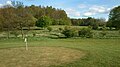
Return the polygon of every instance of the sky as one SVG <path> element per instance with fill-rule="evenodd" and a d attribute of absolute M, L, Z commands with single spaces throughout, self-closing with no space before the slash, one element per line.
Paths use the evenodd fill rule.
<path fill-rule="evenodd" d="M 120 5 L 120 0 L 0 0 L 0 7 L 6 4 L 11 4 L 11 1 L 20 1 L 24 3 L 24 5 L 28 6 L 31 5 L 35 5 L 40 6 L 38 5 L 47 6 L 53 6 L 53 7 L 65 10 L 68 16 L 68 17 L 73 18 L 85 18 L 89 17 L 100 18 L 105 18 L 107 21 L 110 10 L 119 5 Z"/>

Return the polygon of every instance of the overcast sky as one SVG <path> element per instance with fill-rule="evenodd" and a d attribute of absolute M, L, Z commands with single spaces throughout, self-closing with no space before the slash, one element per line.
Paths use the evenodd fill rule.
<path fill-rule="evenodd" d="M 16 1 L 21 1 L 25 4 L 23 5 L 33 5 L 31 4 L 37 5 L 48 6 L 46 5 L 51 6 L 52 6 L 56 8 L 60 8 L 64 10 L 65 10 L 69 17 L 74 18 L 82 18 L 87 17 L 102 18 L 106 18 L 107 20 L 108 16 L 108 15 L 111 9 L 116 6 L 120 5 L 120 0 L 13 0 Z M 5 4 L 11 4 L 11 0 L 0 0 L 0 7 Z"/>

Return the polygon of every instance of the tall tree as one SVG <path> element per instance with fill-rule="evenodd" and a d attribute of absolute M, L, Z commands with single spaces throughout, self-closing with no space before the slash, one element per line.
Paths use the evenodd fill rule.
<path fill-rule="evenodd" d="M 17 18 L 18 25 L 21 30 L 22 37 L 24 38 L 23 27 L 27 27 L 30 28 L 30 27 L 35 25 L 36 20 L 37 19 L 33 17 L 30 13 L 26 11 L 27 10 L 22 7 L 18 7 L 20 8 L 17 8 L 16 13 L 17 15 L 16 20 Z"/>
<path fill-rule="evenodd" d="M 6 30 L 8 35 L 7 38 L 9 38 L 10 32 L 11 30 L 15 29 L 16 26 L 15 21 L 15 16 L 16 14 L 14 12 L 14 8 L 8 5 L 5 5 L 3 9 L 2 7 L 1 14 L 2 24 L 2 28 L 4 28 L 5 32 Z"/>
<path fill-rule="evenodd" d="M 42 16 L 41 19 L 40 17 L 36 23 L 36 26 L 44 28 L 52 24 L 52 21 L 50 17 L 46 16 Z"/>
<path fill-rule="evenodd" d="M 108 26 L 112 27 L 115 27 L 116 29 L 120 29 L 120 6 L 113 8 L 110 12 L 109 16 L 109 20 L 108 24 L 111 24 Z"/>

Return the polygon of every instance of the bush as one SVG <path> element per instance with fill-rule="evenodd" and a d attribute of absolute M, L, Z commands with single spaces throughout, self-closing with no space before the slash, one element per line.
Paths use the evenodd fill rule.
<path fill-rule="evenodd" d="M 63 34 L 68 38 L 77 36 L 78 32 L 76 29 L 68 27 L 65 27 L 65 28 L 62 33 Z"/>
<path fill-rule="evenodd" d="M 93 30 L 97 30 L 99 26 L 97 25 L 99 24 L 94 24 L 92 28 Z"/>
<path fill-rule="evenodd" d="M 87 28 L 83 28 L 78 32 L 80 37 L 84 37 L 91 38 L 93 37 L 93 35 L 91 31 L 91 29 Z"/>
<path fill-rule="evenodd" d="M 64 30 L 68 30 L 72 28 L 70 26 L 66 26 L 65 25 Z"/>
<path fill-rule="evenodd" d="M 34 33 L 33 31 L 33 37 L 37 36 L 36 35 L 35 31 Z"/>
<path fill-rule="evenodd" d="M 47 31 L 48 29 L 50 33 L 52 31 L 52 27 L 47 27 Z"/>
<path fill-rule="evenodd" d="M 62 33 L 68 38 L 73 37 L 73 35 L 74 35 L 72 30 L 64 30 Z"/>
<path fill-rule="evenodd" d="M 107 34 L 107 32 L 105 31 L 103 31 L 100 33 L 101 37 L 105 37 Z"/>
<path fill-rule="evenodd" d="M 64 30 L 62 29 L 64 28 L 59 28 L 60 31 Z"/>
<path fill-rule="evenodd" d="M 102 27 L 98 29 L 101 30 L 105 31 L 107 28 L 106 27 Z"/>

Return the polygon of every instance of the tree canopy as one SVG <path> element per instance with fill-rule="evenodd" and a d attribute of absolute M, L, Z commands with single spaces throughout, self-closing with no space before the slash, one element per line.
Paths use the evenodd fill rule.
<path fill-rule="evenodd" d="M 111 27 L 115 27 L 116 29 L 120 29 L 120 6 L 113 8 L 110 12 L 109 17 L 108 26 Z"/>
<path fill-rule="evenodd" d="M 36 26 L 41 27 L 43 28 L 48 26 L 52 24 L 52 22 L 51 18 L 50 18 L 47 16 L 44 16 L 40 17 L 36 23 Z"/>
<path fill-rule="evenodd" d="M 67 15 L 65 11 L 61 9 L 57 9 L 52 7 L 53 6 L 37 6 L 33 5 L 29 6 L 24 6 L 22 2 L 16 1 L 12 1 L 12 5 L 6 5 L 1 8 L 0 9 L 0 30 L 4 31 L 8 31 L 8 36 L 9 34 L 9 32 L 16 29 L 20 29 L 21 31 L 22 37 L 23 35 L 23 28 L 26 27 L 30 29 L 30 27 L 36 26 L 35 25 L 36 20 L 40 24 L 36 24 L 39 27 L 46 27 L 51 24 L 60 25 L 67 25 L 71 24 L 70 20 Z"/>

